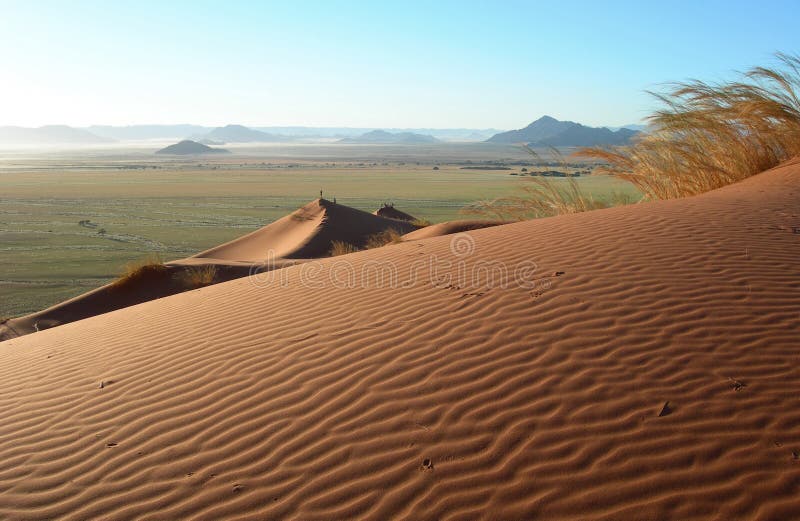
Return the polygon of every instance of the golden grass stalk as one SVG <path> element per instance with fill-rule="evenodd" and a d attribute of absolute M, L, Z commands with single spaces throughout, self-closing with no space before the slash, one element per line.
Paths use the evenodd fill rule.
<path fill-rule="evenodd" d="M 203 265 L 201 266 L 190 266 L 176 274 L 176 278 L 182 286 L 188 289 L 194 289 L 214 284 L 217 272 L 217 267 L 213 265 Z"/>
<path fill-rule="evenodd" d="M 634 202 L 631 197 L 621 193 L 612 192 L 610 199 L 595 199 L 592 195 L 584 193 L 578 181 L 573 177 L 558 180 L 547 178 L 533 177 L 526 180 L 527 186 L 523 186 L 520 195 L 476 202 L 462 209 L 462 213 L 471 214 L 502 221 L 513 221 L 589 211 Z M 563 163 L 566 163 L 561 153 L 553 147 L 549 147 L 553 155 Z M 523 145 L 524 149 L 538 160 L 539 155 L 527 145 Z"/>
<path fill-rule="evenodd" d="M 599 170 L 631 182 L 650 199 L 667 199 L 694 195 L 734 183 L 773 167 L 786 160 L 800 154 L 800 57 L 777 53 L 778 68 L 756 67 L 741 75 L 737 81 L 712 83 L 696 80 L 672 84 L 666 93 L 651 93 L 662 106 L 648 118 L 653 131 L 634 141 L 630 146 L 611 148 L 588 148 L 578 151 L 579 155 L 602 160 L 609 164 Z"/>
<path fill-rule="evenodd" d="M 142 259 L 137 261 L 130 262 L 125 265 L 121 274 L 112 284 L 113 287 L 121 289 L 133 287 L 138 283 L 142 281 L 161 276 L 168 273 L 168 269 L 163 263 L 160 257 L 157 253 L 151 253 Z"/>
<path fill-rule="evenodd" d="M 357 247 L 349 243 L 341 241 L 332 241 L 331 245 L 330 257 L 349 254 L 359 251 Z"/>
<path fill-rule="evenodd" d="M 525 181 L 530 185 L 522 187 L 520 195 L 473 203 L 462 210 L 463 213 L 474 214 L 503 221 L 511 221 L 583 212 L 603 208 L 610 206 L 609 202 L 589 196 L 583 192 L 578 182 L 573 177 L 558 181 L 545 178 L 531 178 Z"/>
<path fill-rule="evenodd" d="M 381 232 L 375 234 L 369 237 L 366 244 L 366 248 L 371 249 L 381 247 L 390 244 L 399 243 L 403 241 L 401 234 L 396 230 L 392 228 L 389 228 Z"/>
<path fill-rule="evenodd" d="M 430 226 L 432 224 L 429 220 L 423 219 L 416 219 L 412 221 L 409 223 L 418 228 L 422 228 Z"/>

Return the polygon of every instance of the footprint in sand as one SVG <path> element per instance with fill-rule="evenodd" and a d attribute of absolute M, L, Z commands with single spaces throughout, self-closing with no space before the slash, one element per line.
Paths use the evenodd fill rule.
<path fill-rule="evenodd" d="M 733 389 L 737 392 L 743 390 L 747 385 L 744 383 L 738 380 L 729 377 L 730 382 L 731 381 Z"/>

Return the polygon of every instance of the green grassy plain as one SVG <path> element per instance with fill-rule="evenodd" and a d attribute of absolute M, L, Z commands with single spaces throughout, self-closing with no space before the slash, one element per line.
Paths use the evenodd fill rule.
<path fill-rule="evenodd" d="M 434 222 L 465 218 L 460 209 L 474 201 L 512 195 L 527 179 L 510 173 L 519 173 L 523 163 L 532 171 L 530 156 L 509 147 L 493 148 L 469 147 L 462 152 L 450 145 L 420 151 L 420 147 L 300 147 L 292 149 L 271 149 L 261 155 L 246 149 L 247 155 L 221 158 L 167 159 L 154 158 L 151 151 L 56 154 L 42 155 L 0 154 L 0 317 L 16 316 L 36 311 L 94 288 L 116 277 L 126 263 L 157 251 L 164 260 L 182 258 L 244 234 L 272 222 L 313 199 L 323 190 L 325 197 L 371 212 L 387 201 L 416 217 Z M 580 177 L 583 190 L 601 197 L 613 191 L 635 192 L 630 186 L 605 176 Z M 464 170 L 467 160 L 479 165 L 482 157 L 487 161 L 506 162 L 508 170 Z"/>

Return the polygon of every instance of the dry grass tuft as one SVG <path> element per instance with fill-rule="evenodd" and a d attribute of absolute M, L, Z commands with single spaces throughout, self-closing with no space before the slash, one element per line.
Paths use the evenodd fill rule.
<path fill-rule="evenodd" d="M 532 178 L 528 181 L 531 185 L 521 188 L 522 194 L 518 196 L 500 198 L 489 201 L 478 201 L 463 209 L 464 213 L 478 215 L 504 221 L 511 221 L 582 212 L 614 206 L 612 202 L 598 199 L 583 193 L 578 182 L 573 178 L 557 181 L 545 178 Z M 619 194 L 618 200 L 622 201 L 622 196 Z"/>
<path fill-rule="evenodd" d="M 429 221 L 425 219 L 416 219 L 412 221 L 409 223 L 418 228 L 422 228 L 430 226 L 432 223 Z"/>
<path fill-rule="evenodd" d="M 177 279 L 181 286 L 190 289 L 194 289 L 214 284 L 217 272 L 217 267 L 213 265 L 205 265 L 201 266 L 190 266 L 176 274 L 175 278 Z"/>
<path fill-rule="evenodd" d="M 352 253 L 359 251 L 357 247 L 349 243 L 341 241 L 333 241 L 331 244 L 330 256 L 334 257 L 337 256 L 344 255 Z"/>
<path fill-rule="evenodd" d="M 112 283 L 113 288 L 123 289 L 130 288 L 143 281 L 154 277 L 157 278 L 167 274 L 169 270 L 163 263 L 158 254 L 151 254 L 138 261 L 134 261 L 126 264 L 121 275 Z"/>
<path fill-rule="evenodd" d="M 578 154 L 604 160 L 610 165 L 602 171 L 633 183 L 649 199 L 668 199 L 694 195 L 737 182 L 773 167 L 784 161 L 800 154 L 800 57 L 777 53 L 778 68 L 756 67 L 742 74 L 737 81 L 711 83 L 695 80 L 673 84 L 666 93 L 652 93 L 663 107 L 647 119 L 654 130 L 627 147 L 582 149 Z"/>
<path fill-rule="evenodd" d="M 525 180 L 528 185 L 521 188 L 521 195 L 476 202 L 464 208 L 461 213 L 478 215 L 488 218 L 504 221 L 512 221 L 583 212 L 636 202 L 629 196 L 623 193 L 613 192 L 608 199 L 599 199 L 583 192 L 578 181 L 572 177 L 557 180 L 548 178 L 533 177 Z M 564 163 L 563 157 L 557 149 L 551 147 L 551 152 Z M 539 158 L 538 154 L 528 146 L 523 146 L 532 156 Z"/>
<path fill-rule="evenodd" d="M 394 244 L 403 242 L 401 234 L 396 230 L 392 228 L 389 228 L 381 232 L 375 234 L 369 237 L 366 244 L 366 249 L 371 249 L 381 247 L 390 244 Z"/>

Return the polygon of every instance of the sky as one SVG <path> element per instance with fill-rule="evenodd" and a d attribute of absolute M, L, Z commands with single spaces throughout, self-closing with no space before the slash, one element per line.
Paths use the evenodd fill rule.
<path fill-rule="evenodd" d="M 257 1 L 88 1 L 0 0 L 0 125 L 36 126 L 63 123 L 71 126 L 188 123 L 215 126 L 233 123 L 255 126 L 336 126 L 402 128 L 521 128 L 543 114 L 596 126 L 639 123 L 655 106 L 645 91 L 662 88 L 663 83 L 691 78 L 718 80 L 730 77 L 732 71 L 774 63 L 773 52 L 800 52 L 799 1 L 679 1 L 664 2 L 566 1 Z"/>

